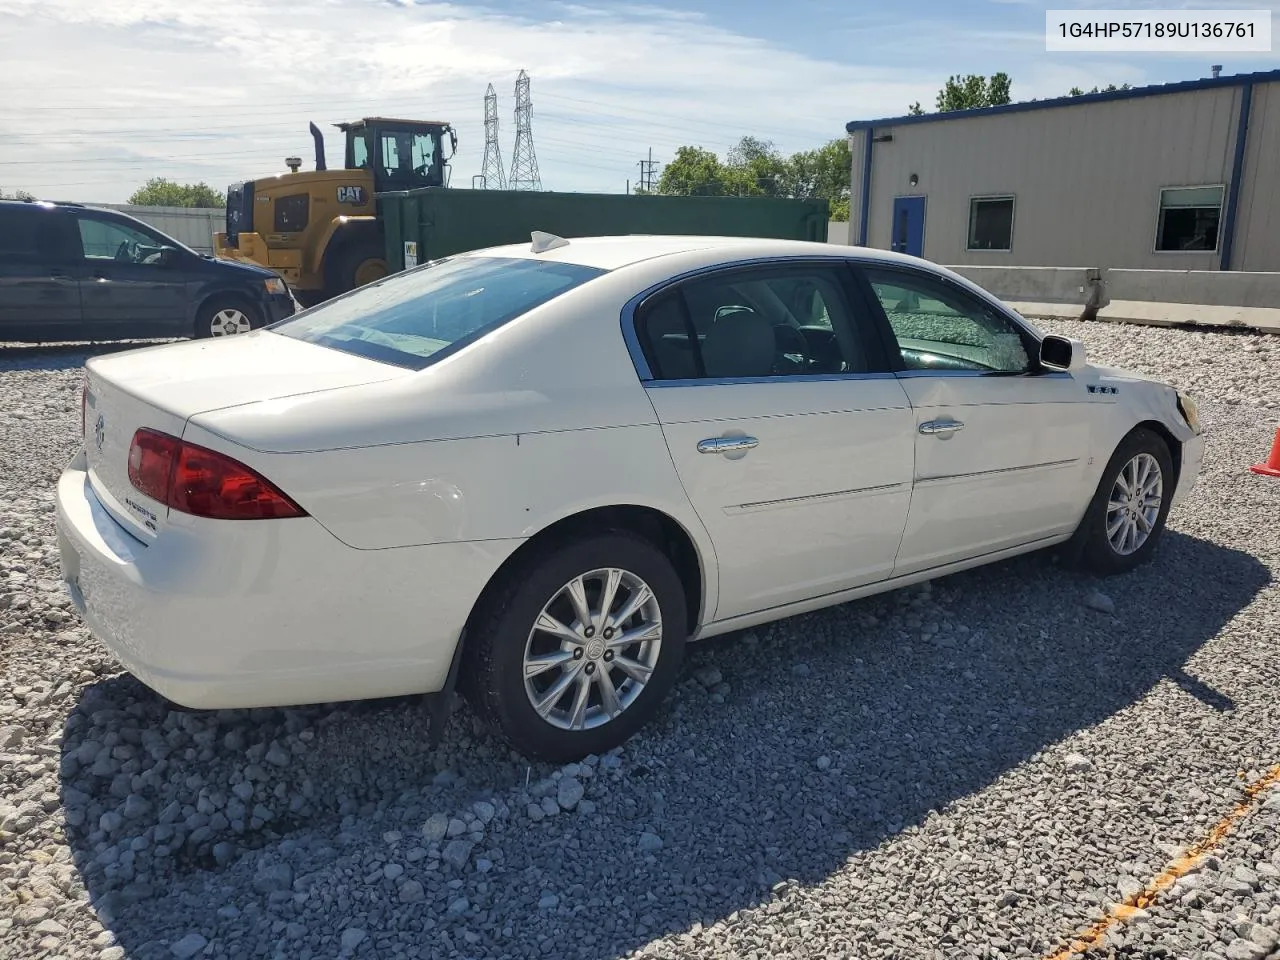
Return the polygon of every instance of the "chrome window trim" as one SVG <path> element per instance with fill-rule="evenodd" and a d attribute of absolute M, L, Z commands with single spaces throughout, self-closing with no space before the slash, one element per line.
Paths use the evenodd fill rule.
<path fill-rule="evenodd" d="M 890 259 L 832 251 L 830 255 L 813 253 L 736 258 L 683 271 L 652 284 L 631 297 L 624 305 L 620 314 L 620 325 L 625 345 L 640 381 L 645 387 L 725 385 L 744 383 L 843 380 L 861 380 L 914 377 L 967 376 L 1033 376 L 1039 378 L 1072 378 L 1067 371 L 1048 371 L 1013 374 L 999 372 L 956 370 L 909 370 L 838 374 L 812 374 L 786 375 L 752 378 L 700 378 L 676 380 L 658 380 L 649 365 L 639 341 L 635 321 L 637 311 L 646 301 L 679 284 L 703 276 L 747 267 L 770 266 L 838 265 L 855 268 L 865 267 L 895 270 L 919 274 L 932 281 L 957 288 L 959 292 L 976 297 L 1026 334 L 1039 345 L 1045 335 L 992 294 L 963 277 L 955 278 L 949 274 Z"/>
<path fill-rule="evenodd" d="M 825 374 L 791 374 L 754 377 L 694 378 L 664 380 L 652 379 L 644 382 L 645 389 L 710 386 L 743 385 L 760 383 L 850 381 L 881 380 L 892 380 L 897 378 L 893 372 L 874 372 L 870 373 Z"/>
<path fill-rule="evenodd" d="M 932 378 L 939 377 L 981 377 L 1014 379 L 1021 378 L 1050 379 L 1071 379 L 1070 373 L 1066 371 L 1049 370 L 1039 371 L 1008 372 L 964 369 L 954 370 L 940 369 L 920 370 L 912 369 L 900 371 L 895 375 L 900 379 Z"/>

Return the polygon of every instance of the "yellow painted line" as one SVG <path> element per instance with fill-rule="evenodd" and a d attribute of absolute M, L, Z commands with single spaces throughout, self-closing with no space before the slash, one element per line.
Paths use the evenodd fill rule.
<path fill-rule="evenodd" d="M 1116 905 L 1102 918 L 1078 933 L 1068 946 L 1046 958 L 1046 960 L 1068 960 L 1075 955 L 1084 953 L 1099 945 L 1111 928 L 1129 919 L 1138 911 L 1154 905 L 1162 893 L 1200 864 L 1208 852 L 1225 838 L 1241 819 L 1258 805 L 1260 796 L 1268 789 L 1280 782 L 1280 765 L 1276 765 L 1257 781 L 1246 789 L 1244 799 L 1219 821 L 1205 837 L 1195 844 L 1181 857 L 1173 861 L 1142 890 Z"/>

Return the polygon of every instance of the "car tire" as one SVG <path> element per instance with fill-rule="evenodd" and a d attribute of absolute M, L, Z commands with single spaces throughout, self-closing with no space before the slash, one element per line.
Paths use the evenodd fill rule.
<path fill-rule="evenodd" d="M 196 319 L 195 332 L 196 338 L 207 338 L 227 336 L 245 333 L 263 326 L 262 314 L 242 298 L 215 296 L 201 306 Z"/>
<path fill-rule="evenodd" d="M 1105 468 L 1098 486 L 1075 535 L 1072 554 L 1083 569 L 1101 576 L 1111 576 L 1129 571 L 1151 559 L 1163 533 L 1176 479 L 1171 455 L 1166 441 L 1154 431 L 1140 427 L 1128 434 L 1117 447 Z M 1126 490 L 1136 482 L 1139 493 L 1146 493 L 1141 499 L 1130 497 Z"/>
<path fill-rule="evenodd" d="M 462 692 L 481 719 L 526 758 L 560 763 L 604 753 L 625 742 L 653 718 L 678 677 L 688 630 L 684 587 L 671 561 L 649 541 L 628 531 L 618 530 L 556 544 L 509 569 L 485 594 L 469 626 L 461 678 Z M 611 574 L 617 582 L 610 611 L 620 616 L 637 596 L 644 602 L 621 623 L 634 636 L 647 626 L 646 640 L 619 647 L 614 623 L 602 620 L 601 601 Z M 572 596 L 574 583 L 581 585 L 589 616 L 584 623 Z M 556 633 L 536 627 L 548 614 L 568 630 Z M 540 714 L 534 701 L 541 698 L 550 707 Z M 538 658 L 543 669 L 529 676 Z M 562 694 L 551 699 L 558 683 Z"/>

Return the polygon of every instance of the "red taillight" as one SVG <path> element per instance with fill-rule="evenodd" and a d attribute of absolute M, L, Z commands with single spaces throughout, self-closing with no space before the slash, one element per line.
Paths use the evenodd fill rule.
<path fill-rule="evenodd" d="M 222 454 L 149 429 L 140 429 L 134 435 L 129 454 L 129 475 L 131 483 L 141 492 L 175 510 L 206 518 L 238 520 L 297 517 L 307 515 L 300 507 L 265 479 L 243 464 Z"/>

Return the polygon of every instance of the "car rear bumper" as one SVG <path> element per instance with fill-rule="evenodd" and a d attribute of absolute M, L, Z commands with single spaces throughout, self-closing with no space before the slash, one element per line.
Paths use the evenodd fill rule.
<path fill-rule="evenodd" d="M 194 709 L 277 706 L 434 692 L 441 689 L 474 598 L 519 541 L 449 544 L 382 550 L 356 550 L 341 543 L 311 518 L 255 521 L 210 521 L 175 514 L 150 543 L 139 541 L 114 520 L 92 489 L 82 451 L 63 473 L 56 489 L 56 519 L 63 577 L 73 601 L 92 631 L 139 680 L 174 702 Z"/>

